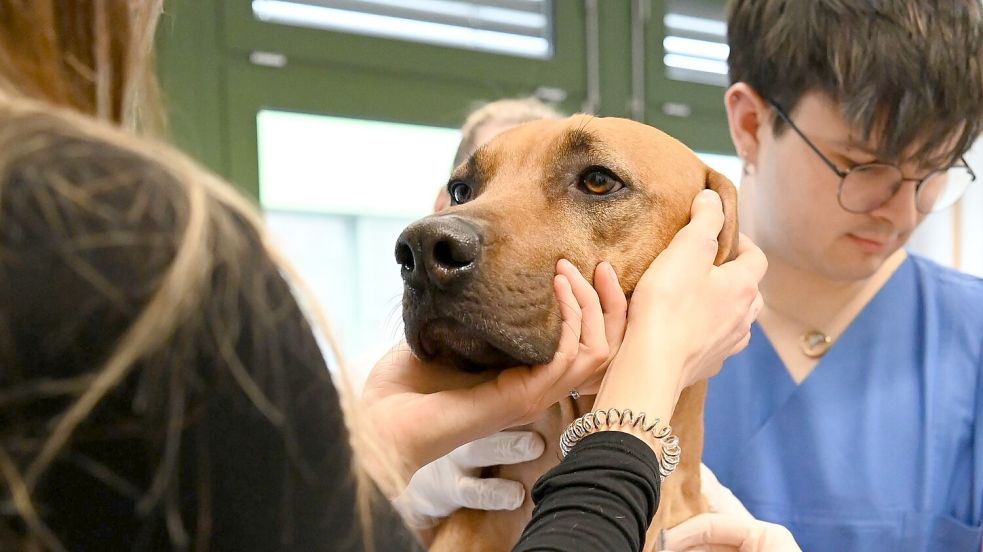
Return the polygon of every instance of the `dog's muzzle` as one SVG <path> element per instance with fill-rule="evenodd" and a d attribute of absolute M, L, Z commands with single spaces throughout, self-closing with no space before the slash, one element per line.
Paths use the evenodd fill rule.
<path fill-rule="evenodd" d="M 455 214 L 431 215 L 407 227 L 397 240 L 395 253 L 404 283 L 403 318 L 407 342 L 419 358 L 438 360 L 470 372 L 547 362 L 555 350 L 559 329 L 551 320 L 551 279 L 547 268 L 542 279 L 514 275 L 506 282 L 494 278 L 510 272 L 490 270 L 490 265 L 501 252 L 491 250 L 482 225 L 473 219 Z"/>
<path fill-rule="evenodd" d="M 461 285 L 469 280 L 476 270 L 481 257 L 482 245 L 481 235 L 477 226 L 463 218 L 451 215 L 438 215 L 423 219 L 407 227 L 398 238 L 395 251 L 396 260 L 401 266 L 401 275 L 405 284 L 409 287 L 417 290 L 430 286 L 445 290 Z"/>

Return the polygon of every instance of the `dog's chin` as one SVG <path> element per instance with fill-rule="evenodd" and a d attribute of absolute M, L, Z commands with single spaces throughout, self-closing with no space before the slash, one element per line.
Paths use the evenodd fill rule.
<path fill-rule="evenodd" d="M 459 323 L 444 318 L 423 323 L 418 329 L 407 327 L 407 339 L 412 350 L 419 357 L 426 360 L 435 360 L 455 367 L 463 371 L 475 373 L 490 370 L 501 370 L 518 365 L 533 365 L 548 362 L 552 355 L 538 354 L 528 351 L 509 351 L 505 348 L 492 343 L 487 337 Z"/>

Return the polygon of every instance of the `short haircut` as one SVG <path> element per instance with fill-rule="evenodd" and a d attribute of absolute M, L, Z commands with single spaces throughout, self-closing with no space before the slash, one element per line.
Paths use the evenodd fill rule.
<path fill-rule="evenodd" d="M 911 154 L 917 162 L 929 166 L 952 163 L 970 147 L 983 128 L 983 7 L 980 0 L 731 0 L 728 11 L 728 30 L 730 82 L 745 82 L 761 95 L 791 113 L 806 92 L 821 92 L 840 104 L 845 120 L 862 131 L 864 140 L 877 136 L 877 154 L 884 159 L 898 161 L 904 155 Z M 783 132 L 784 123 L 777 116 L 773 122 L 775 133 Z M 954 145 L 943 150 L 940 146 L 955 137 Z"/>

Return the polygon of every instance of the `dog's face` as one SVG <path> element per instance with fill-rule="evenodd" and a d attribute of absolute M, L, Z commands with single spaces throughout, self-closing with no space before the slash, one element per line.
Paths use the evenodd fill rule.
<path fill-rule="evenodd" d="M 476 152 L 469 161 L 456 169 L 448 184 L 453 206 L 410 225 L 397 240 L 396 259 L 401 264 L 404 283 L 403 312 L 407 340 L 416 356 L 448 362 L 469 372 L 549 362 L 557 347 L 561 322 L 552 283 L 558 259 L 569 259 L 589 280 L 597 264 L 605 260 L 614 265 L 626 294 L 630 294 L 644 270 L 687 221 L 694 196 L 703 188 L 714 188 L 724 200 L 727 222 L 720 236 L 719 261 L 731 255 L 736 244 L 736 193 L 733 184 L 704 165 L 687 147 L 657 129 L 629 120 L 578 115 L 562 121 L 535 121 L 506 132 Z"/>

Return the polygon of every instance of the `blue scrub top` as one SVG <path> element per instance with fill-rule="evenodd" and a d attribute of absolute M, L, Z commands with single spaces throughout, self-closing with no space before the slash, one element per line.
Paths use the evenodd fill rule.
<path fill-rule="evenodd" d="M 710 381 L 707 401 L 704 461 L 757 518 L 788 526 L 804 551 L 980 551 L 983 507 L 983 281 L 910 255 L 802 383 L 796 386 L 762 329 L 755 324 L 748 348 L 726 362 L 720 375 Z"/>

